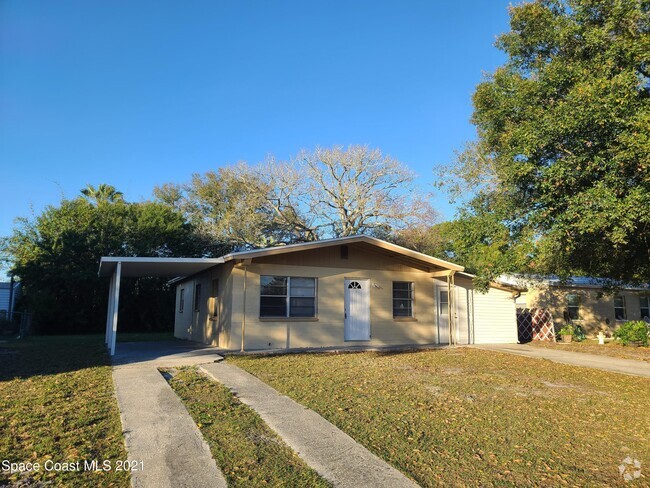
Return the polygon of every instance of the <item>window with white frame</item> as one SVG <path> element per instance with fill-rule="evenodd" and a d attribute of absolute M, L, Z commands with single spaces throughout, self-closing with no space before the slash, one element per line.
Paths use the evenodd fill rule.
<path fill-rule="evenodd" d="M 616 320 L 626 320 L 626 316 L 625 297 L 620 295 L 614 297 L 614 306 L 615 316 Z"/>
<path fill-rule="evenodd" d="M 580 320 L 580 295 L 576 294 L 567 294 L 567 309 L 570 320 Z"/>
<path fill-rule="evenodd" d="M 179 305 L 179 313 L 183 313 L 184 309 L 185 297 L 185 289 L 181 288 L 180 290 Z"/>
<path fill-rule="evenodd" d="M 414 287 L 412 282 L 393 281 L 393 317 L 413 317 Z"/>
<path fill-rule="evenodd" d="M 295 317 L 312 318 L 316 316 L 316 278 L 303 277 L 269 276 L 262 275 L 260 279 L 260 317 L 272 318 L 277 317 Z"/>
<path fill-rule="evenodd" d="M 640 296 L 639 298 L 640 304 L 640 315 L 642 319 L 649 319 L 650 317 L 650 298 L 649 294 L 644 296 Z"/>

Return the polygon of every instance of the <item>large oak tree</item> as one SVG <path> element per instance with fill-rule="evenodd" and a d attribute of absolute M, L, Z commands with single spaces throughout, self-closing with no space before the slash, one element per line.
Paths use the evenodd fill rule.
<path fill-rule="evenodd" d="M 485 279 L 509 271 L 590 275 L 636 283 L 650 282 L 650 3 L 646 0 L 539 0 L 511 7 L 511 30 L 499 37 L 496 45 L 506 53 L 509 60 L 478 86 L 473 97 L 474 107 L 473 122 L 478 130 L 478 140 L 466 148 L 451 167 L 444 168 L 455 196 L 474 195 L 463 209 L 451 238 L 460 254 L 481 256 L 471 264 Z"/>

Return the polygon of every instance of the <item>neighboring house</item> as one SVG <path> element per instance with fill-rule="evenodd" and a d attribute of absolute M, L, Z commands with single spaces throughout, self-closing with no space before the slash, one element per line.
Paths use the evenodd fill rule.
<path fill-rule="evenodd" d="M 525 307 L 530 308 L 542 308 L 551 312 L 557 330 L 569 321 L 581 326 L 587 335 L 592 336 L 601 331 L 611 333 L 622 323 L 629 320 L 650 320 L 650 288 L 623 286 L 614 293 L 604 293 L 602 280 L 585 277 L 574 277 L 565 282 L 553 277 L 526 281 L 522 278 L 507 277 L 502 280 L 513 285 L 524 286 L 528 289 L 519 300 L 525 299 Z M 522 306 L 519 301 L 517 307 Z"/>
<path fill-rule="evenodd" d="M 176 281 L 175 336 L 215 345 L 229 349 L 266 349 L 355 345 L 448 344 L 451 328 L 452 342 L 461 344 L 517 341 L 517 335 L 513 289 L 495 286 L 486 294 L 475 293 L 471 275 L 463 273 L 463 267 L 377 239 L 364 236 L 326 240 L 229 254 L 223 257 L 223 263 L 201 273 Z"/>
<path fill-rule="evenodd" d="M 0 318 L 6 318 L 15 310 L 15 306 L 19 299 L 21 294 L 21 282 L 0 282 Z"/>

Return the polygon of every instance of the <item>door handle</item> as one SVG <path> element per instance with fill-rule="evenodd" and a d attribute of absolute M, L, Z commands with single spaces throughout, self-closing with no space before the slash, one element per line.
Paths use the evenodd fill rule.
<path fill-rule="evenodd" d="M 347 319 L 347 311 L 344 311 L 344 318 Z"/>

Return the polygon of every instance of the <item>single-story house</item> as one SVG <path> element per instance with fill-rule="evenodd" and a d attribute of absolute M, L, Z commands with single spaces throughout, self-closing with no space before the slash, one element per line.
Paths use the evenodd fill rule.
<path fill-rule="evenodd" d="M 650 287 L 623 286 L 613 293 L 604 293 L 603 280 L 589 277 L 573 277 L 565 281 L 555 277 L 534 278 L 530 279 L 511 277 L 502 277 L 502 281 L 528 289 L 518 298 L 517 307 L 544 309 L 551 313 L 556 331 L 569 321 L 581 326 L 588 336 L 597 335 L 600 331 L 611 333 L 623 323 L 630 320 L 645 320 L 650 322 Z"/>
<path fill-rule="evenodd" d="M 174 336 L 233 350 L 245 350 L 362 345 L 374 346 L 431 344 L 517 343 L 515 299 L 519 291 L 512 286 L 493 283 L 486 294 L 474 289 L 473 276 L 461 266 L 372 237 L 355 236 L 231 253 L 216 259 L 103 257 L 100 264 L 99 276 L 112 276 L 111 299 L 107 321 L 107 341 L 110 345 L 117 327 L 117 304 L 120 276 L 177 276 L 172 282 L 176 288 Z"/>

